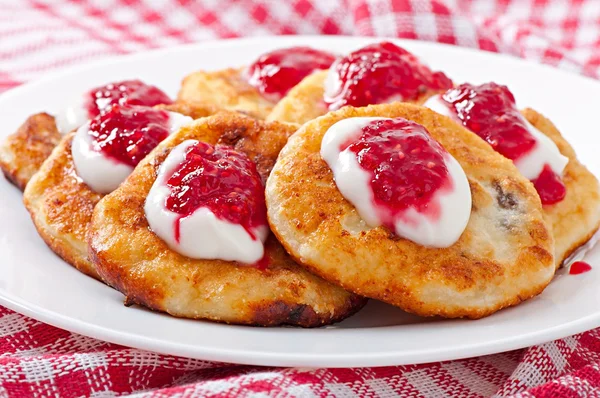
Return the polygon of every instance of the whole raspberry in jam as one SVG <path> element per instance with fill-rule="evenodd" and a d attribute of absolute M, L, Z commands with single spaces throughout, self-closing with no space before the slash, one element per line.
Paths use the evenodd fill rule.
<path fill-rule="evenodd" d="M 161 90 L 154 86 L 146 84 L 139 80 L 125 80 L 127 81 L 116 82 L 91 89 L 87 94 L 85 103 L 89 118 L 93 118 L 111 106 L 116 104 L 125 105 L 135 105 L 152 106 L 162 104 L 171 104 L 172 100 Z"/>
<path fill-rule="evenodd" d="M 486 141 L 498 152 L 507 158 L 515 161 L 530 152 L 536 145 L 536 138 L 530 133 L 528 124 L 517 108 L 514 96 L 506 86 L 493 83 L 487 83 L 481 85 L 463 84 L 446 92 L 441 98 L 462 122 L 464 126 Z M 547 164 L 537 179 L 533 181 L 543 204 L 547 205 L 556 203 L 565 198 L 566 189 L 559 176 L 555 174 Z"/>
<path fill-rule="evenodd" d="M 198 142 L 187 149 L 184 161 L 176 168 L 167 181 L 167 185 L 171 188 L 171 192 L 166 201 L 166 208 L 180 215 L 180 219 L 188 216 L 201 207 L 207 208 L 218 218 L 236 224 L 242 225 L 252 238 L 256 240 L 255 228 L 267 225 L 265 197 L 262 181 L 254 163 L 244 154 L 224 145 L 218 145 L 214 146 L 203 142 Z M 175 227 L 175 239 L 179 241 L 179 221 Z"/>
<path fill-rule="evenodd" d="M 446 152 L 438 142 L 434 140 L 423 126 L 402 118 L 375 120 L 363 128 L 361 137 L 340 150 L 347 149 L 355 153 L 360 167 L 371 175 L 370 183 L 376 207 L 386 209 L 381 215 L 385 225 L 394 231 L 394 218 L 410 208 L 435 218 L 439 217 L 439 209 L 436 203 L 432 202 L 433 197 L 438 190 L 452 187 L 444 157 Z"/>
<path fill-rule="evenodd" d="M 248 82 L 259 90 L 264 95 L 275 100 L 279 100 L 293 87 L 306 77 L 316 70 L 328 69 L 335 59 L 335 56 L 327 52 L 314 49 L 307 47 L 292 47 L 273 51 L 260 56 L 248 69 Z"/>
<path fill-rule="evenodd" d="M 134 167 L 163 140 L 169 135 L 169 116 L 168 112 L 147 107 L 139 106 L 128 106 L 114 105 L 104 113 L 97 116 L 90 121 L 88 132 L 92 139 L 93 149 L 101 152 L 108 157 L 119 162 Z"/>
<path fill-rule="evenodd" d="M 390 42 L 382 42 L 369 45 L 351 53 L 335 62 L 329 73 L 334 75 L 328 76 L 328 85 L 333 86 L 327 88 L 324 99 L 330 110 L 335 110 L 347 105 L 358 107 L 388 102 L 395 100 L 408 101 L 417 99 L 429 91 L 445 90 L 452 87 L 452 82 L 443 72 L 433 72 L 418 60 L 414 55 Z"/>

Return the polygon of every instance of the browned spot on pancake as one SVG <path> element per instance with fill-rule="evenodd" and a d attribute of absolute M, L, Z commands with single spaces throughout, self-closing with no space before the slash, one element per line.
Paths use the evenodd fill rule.
<path fill-rule="evenodd" d="M 61 139 L 61 135 L 56 128 L 54 117 L 46 113 L 40 113 L 31 116 L 21 125 L 15 133 L 7 137 L 0 147 L 0 168 L 9 181 L 13 183 L 22 190 L 23 190 L 30 179 L 39 169 L 43 163 Z"/>

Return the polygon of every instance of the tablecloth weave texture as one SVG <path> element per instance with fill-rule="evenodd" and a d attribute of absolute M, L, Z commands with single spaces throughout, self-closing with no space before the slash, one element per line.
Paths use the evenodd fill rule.
<path fill-rule="evenodd" d="M 441 42 L 512 54 L 600 78 L 600 0 L 289 0 L 206 0 L 202 1 L 172 0 L 107 0 L 85 1 L 0 0 L 0 92 L 66 66 L 103 57 L 222 37 L 253 36 L 276 34 L 332 34 L 389 36 Z M 147 397 L 175 395 L 183 396 L 372 397 L 426 397 L 433 396 L 488 397 L 492 396 L 551 397 L 600 396 L 600 331 L 596 330 L 526 349 L 464 360 L 422 365 L 374 368 L 332 369 L 286 369 L 220 364 L 174 357 L 121 347 L 61 330 L 0 307 L 0 396 L 106 396 L 130 394 Z"/>

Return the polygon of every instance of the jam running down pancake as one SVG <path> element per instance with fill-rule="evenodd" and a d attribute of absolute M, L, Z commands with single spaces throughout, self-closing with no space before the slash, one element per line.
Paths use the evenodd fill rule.
<path fill-rule="evenodd" d="M 420 104 L 433 94 L 445 91 L 452 86 L 452 81 L 442 72 L 432 71 L 411 53 L 389 42 L 381 42 L 368 45 L 336 60 L 328 71 L 315 72 L 297 85 L 277 104 L 267 119 L 298 123 L 304 123 L 328 112 L 346 106 L 360 107 L 375 104 L 395 102 L 408 102 Z"/>
<path fill-rule="evenodd" d="M 138 304 L 179 317 L 211 320 L 229 323 L 265 326 L 288 325 L 315 327 L 338 321 L 352 314 L 364 305 L 365 300 L 323 280 L 305 270 L 291 259 L 266 227 L 263 182 L 268 176 L 281 148 L 297 127 L 292 125 L 261 122 L 245 116 L 221 114 L 199 120 L 166 139 L 144 160 L 118 189 L 103 198 L 96 207 L 90 229 L 89 242 L 94 263 L 103 279 L 125 295 L 127 304 Z M 230 232 L 236 228 L 240 236 L 247 234 L 250 244 L 230 241 Z M 260 247 L 256 253 L 252 245 Z"/>
<path fill-rule="evenodd" d="M 539 294 L 554 276 L 554 246 L 550 227 L 545 220 L 540 201 L 532 184 L 522 176 L 512 162 L 495 152 L 489 145 L 461 126 L 425 107 L 396 103 L 358 108 L 346 107 L 305 124 L 285 145 L 267 182 L 266 195 L 269 222 L 274 233 L 293 258 L 318 275 L 357 294 L 381 300 L 422 316 L 431 316 L 480 318 Z M 343 138 L 350 128 L 340 124 L 375 117 L 384 120 L 378 125 L 361 125 L 363 130 Z M 356 162 L 361 170 L 354 178 L 355 184 L 367 184 L 353 193 L 346 190 L 344 171 L 356 169 Z M 333 158 L 328 149 L 333 141 L 329 134 L 339 138 L 339 155 Z M 467 176 L 468 184 L 466 191 L 461 175 Z M 443 226 L 457 224 L 452 232 Z M 337 167 L 335 159 L 349 167 Z M 393 142 L 393 154 L 388 147 Z M 457 171 L 453 159 L 459 164 Z"/>
<path fill-rule="evenodd" d="M 225 109 L 239 111 L 263 120 L 270 113 L 274 105 L 305 77 L 316 71 L 328 68 L 335 59 L 334 55 L 327 52 L 305 47 L 292 47 L 273 51 L 263 54 L 253 63 L 247 67 L 241 68 L 232 68 L 213 72 L 205 71 L 199 71 L 191 74 L 184 79 L 178 96 L 179 100 L 187 102 L 209 102 Z"/>

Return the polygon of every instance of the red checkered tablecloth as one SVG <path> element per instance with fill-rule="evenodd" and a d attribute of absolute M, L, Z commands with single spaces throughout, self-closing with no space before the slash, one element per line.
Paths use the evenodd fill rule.
<path fill-rule="evenodd" d="M 66 66 L 111 55 L 133 52 L 220 37 L 278 34 L 335 34 L 392 36 L 442 42 L 508 53 L 600 78 L 600 0 L 247 0 L 97 0 L 93 1 L 41 0 L 0 0 L 0 92 Z M 0 396 L 108 396 L 137 393 L 141 396 L 267 396 L 288 397 L 433 396 L 487 397 L 491 396 L 552 397 L 600 396 L 600 331 L 596 330 L 526 349 L 464 360 L 422 365 L 374 368 L 332 369 L 285 369 L 219 364 L 162 355 L 118 346 L 61 330 L 0 307 Z"/>

